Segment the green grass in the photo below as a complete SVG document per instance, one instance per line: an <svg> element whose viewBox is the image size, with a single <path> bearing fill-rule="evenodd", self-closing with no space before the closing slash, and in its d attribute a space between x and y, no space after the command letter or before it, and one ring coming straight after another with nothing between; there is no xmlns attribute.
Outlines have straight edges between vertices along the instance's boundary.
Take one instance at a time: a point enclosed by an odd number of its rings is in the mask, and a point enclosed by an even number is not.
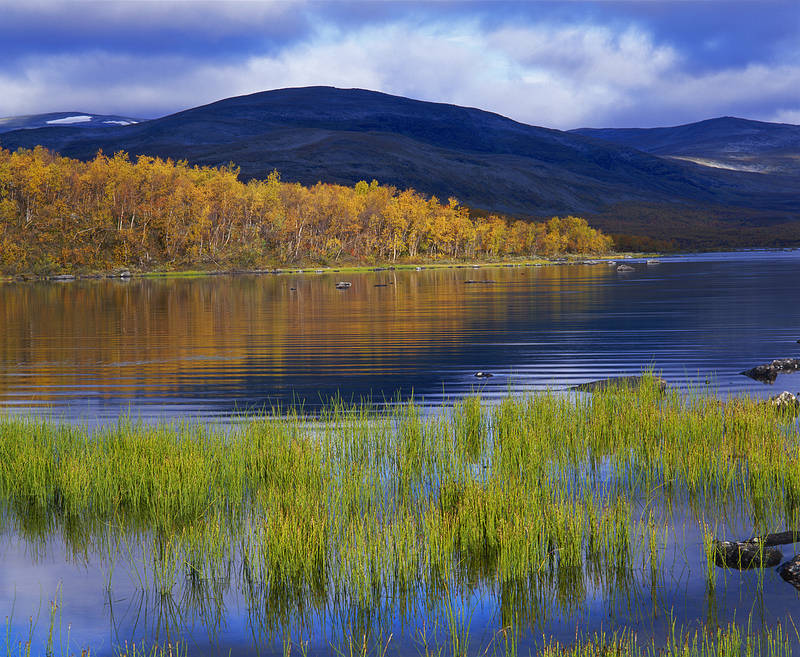
<svg viewBox="0 0 800 657"><path fill-rule="evenodd" d="M192 594L211 605L223 595L212 586L233 571L237 586L250 600L262 626L278 627L341 599L359 609L378 609L387 601L422 600L443 619L450 619L452 653L465 654L469 648L469 618L453 600L460 587L489 587L502 593L504 619L524 616L531 627L556 610L579 607L588 587L623 596L636 571L647 572L657 588L673 508L687 508L706 545L698 548L696 573L713 595L716 574L707 550L713 533L744 525L757 533L797 526L800 486L798 436L789 420L753 400L733 400L724 404L712 398L661 391L651 376L641 386L580 395L549 393L507 398L490 407L472 397L428 415L411 402L385 410L332 404L313 419L290 413L278 418L248 418L228 429L199 425L148 426L124 421L95 431L26 418L0 418L0 496L4 533L16 533L34 543L59 534L73 553L114 560L134 562L142 586L166 595L192 584ZM615 640L598 654L644 654ZM715 654L704 640L679 651L687 655ZM550 647L560 654L594 654L594 643L567 649Z"/></svg>

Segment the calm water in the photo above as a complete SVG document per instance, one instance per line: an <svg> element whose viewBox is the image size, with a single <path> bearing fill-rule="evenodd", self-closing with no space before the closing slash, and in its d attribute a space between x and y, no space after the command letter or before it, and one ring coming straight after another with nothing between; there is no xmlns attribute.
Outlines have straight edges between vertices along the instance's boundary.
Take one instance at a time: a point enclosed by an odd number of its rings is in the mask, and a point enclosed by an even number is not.
<svg viewBox="0 0 800 657"><path fill-rule="evenodd" d="M770 387L739 375L742 370L778 357L800 356L800 250L663 258L658 266L634 261L635 272L619 273L609 264L328 274L292 274L161 280L104 281L0 285L0 409L31 410L92 423L127 415L158 420L184 414L203 419L238 411L302 402L308 409L337 394L348 400L390 400L399 394L433 404L480 388L486 398L516 390L558 387L653 367L676 386L710 383L721 394L773 395L783 390L800 391L800 375L783 375ZM353 282L349 290L334 289L338 279ZM493 379L475 379L477 370L494 373Z"/></svg>
<svg viewBox="0 0 800 657"><path fill-rule="evenodd" d="M778 357L800 356L800 251L702 255L662 259L658 266L634 261L635 272L623 274L607 264L338 274L314 274L2 285L0 289L0 405L13 412L32 411L94 424L126 414L151 420L187 415L206 420L239 411L301 402L309 409L338 393L346 399L392 400L398 392L433 405L479 388L488 399L513 391L557 387L653 367L675 386L708 385L722 394L774 395L783 390L800 391L800 374L780 376L771 387L740 376L739 371ZM385 600L377 609L357 609L340 600L298 611L247 593L237 571L200 583L179 576L170 596L159 596L146 584L148 557L132 546L92 546L73 552L59 535L45 542L27 540L3 517L0 553L0 616L9 616L8 636L12 650L35 623L33 654L43 654L51 621L50 600L60 601L52 619L56 655L90 646L93 654L110 654L124 641L186 640L190 654L281 654L290 627L293 642L308 640L310 654L350 654L341 637L369 632L377 655L391 633L388 654L420 654L421 633L446 644L448 628L427 626L432 614L424 599L413 599L404 614L397 600ZM644 562L621 583L581 577L579 589L534 595L487 582L464 583L455 610L470 625L472 646L478 651L505 650L498 634L512 613L526 630L519 647L523 655L544 635L569 642L577 633L626 628L646 640L666 638L672 621L687 627L752 619L755 625L789 621L799 595L773 571L717 573L716 593L709 595L703 577L705 563L697 522L686 509L675 509L660 582L655 588ZM750 529L730 520L728 535L748 536ZM335 290L337 280L352 281L350 290ZM493 372L492 379L476 380L475 371Z"/></svg>

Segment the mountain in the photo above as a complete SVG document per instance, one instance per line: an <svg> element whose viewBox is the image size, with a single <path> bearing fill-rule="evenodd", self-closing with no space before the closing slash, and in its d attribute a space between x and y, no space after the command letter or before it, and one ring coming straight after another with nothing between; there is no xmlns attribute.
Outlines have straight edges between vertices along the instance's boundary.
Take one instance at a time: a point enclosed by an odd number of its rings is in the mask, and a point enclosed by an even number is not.
<svg viewBox="0 0 800 657"><path fill-rule="evenodd" d="M690 161L704 166L750 172L800 175L800 126L796 125L761 122L732 117L722 117L679 126L647 129L595 129L583 128L570 132L634 148L649 153L681 160Z"/></svg>
<svg viewBox="0 0 800 657"><path fill-rule="evenodd" d="M732 221L764 223L800 220L800 203L796 192L799 176L772 173L764 174L701 166L671 154L644 151L651 146L611 142L603 135L567 132L528 125L479 109L414 100L361 89L306 87L270 91L230 98L160 118L129 125L73 125L10 131L0 135L0 145L11 149L43 145L71 157L91 158L99 149L182 159L201 165L238 164L243 178L263 177L276 168L284 180L313 184L319 181L351 184L365 178L446 198L452 196L472 208L531 217L575 212L597 217L599 226L648 234L657 229L668 232L667 214L678 222L687 210L714 209L714 217L724 221L730 208ZM640 221L642 207L659 209L657 223ZM680 222L681 233L688 235L697 221ZM787 141L787 152L798 152L793 142ZM685 136L686 149L691 147L692 136ZM707 221L702 230L715 233Z"/></svg>
<svg viewBox="0 0 800 657"><path fill-rule="evenodd" d="M105 129L139 123L142 119L136 119L115 115L103 115L80 112L57 112L43 114L16 116L0 118L0 133L24 129L48 128L63 127L67 126L84 128L89 127Z"/></svg>

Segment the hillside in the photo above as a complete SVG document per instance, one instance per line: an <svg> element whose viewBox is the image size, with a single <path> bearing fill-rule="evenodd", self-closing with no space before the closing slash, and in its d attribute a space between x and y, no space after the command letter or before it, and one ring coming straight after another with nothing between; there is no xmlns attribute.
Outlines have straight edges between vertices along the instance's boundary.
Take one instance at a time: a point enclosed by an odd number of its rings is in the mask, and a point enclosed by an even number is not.
<svg viewBox="0 0 800 657"><path fill-rule="evenodd" d="M800 219L795 177L711 168L634 148L592 136L526 125L492 113L470 108L414 100L365 90L309 87L270 91L227 99L135 125L99 127L76 125L12 131L0 135L0 146L10 149L43 145L68 156L89 160L98 150L186 159L191 163L216 166L232 161L241 168L242 178L262 178L276 168L284 180L311 184L320 181L348 184L375 178L383 183L445 198L453 196L470 207L520 216L546 216L571 213L594 214L602 221L617 205L663 207L675 215L686 208L744 208L756 223ZM633 221L636 232L643 230Z"/></svg>
<svg viewBox="0 0 800 657"><path fill-rule="evenodd" d="M15 116L0 118L0 133L20 130L42 128L72 127L85 128L89 127L103 129L139 123L142 120L123 116L95 114L84 112L56 112L43 114Z"/></svg>
<svg viewBox="0 0 800 657"><path fill-rule="evenodd" d="M570 132L634 148L652 154L695 162L705 166L750 172L800 175L800 126L762 122L730 117L722 117L679 126L647 129L579 129Z"/></svg>

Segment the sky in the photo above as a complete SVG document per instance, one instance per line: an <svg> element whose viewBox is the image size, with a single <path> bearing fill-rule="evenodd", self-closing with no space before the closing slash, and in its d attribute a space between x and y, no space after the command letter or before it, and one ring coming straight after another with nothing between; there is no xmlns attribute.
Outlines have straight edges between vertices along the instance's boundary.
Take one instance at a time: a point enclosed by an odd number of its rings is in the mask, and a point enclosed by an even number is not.
<svg viewBox="0 0 800 657"><path fill-rule="evenodd" d="M658 0L527 2L368 1L356 2L157 1L0 0L0 116L50 112L111 113L140 118L153 118L231 96L278 88L312 85L365 88L429 101L453 103L493 111L526 123L562 129L582 127L646 127L680 124L724 115L800 124L800 0L662 1Z"/></svg>

